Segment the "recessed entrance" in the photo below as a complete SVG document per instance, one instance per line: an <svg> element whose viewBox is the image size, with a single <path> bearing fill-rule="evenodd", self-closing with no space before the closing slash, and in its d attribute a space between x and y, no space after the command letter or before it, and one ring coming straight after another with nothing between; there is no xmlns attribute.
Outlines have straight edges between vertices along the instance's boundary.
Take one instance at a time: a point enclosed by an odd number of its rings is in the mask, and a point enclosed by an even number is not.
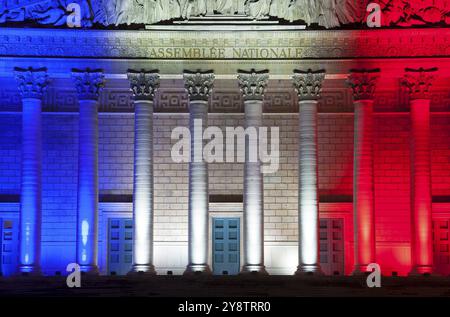
<svg viewBox="0 0 450 317"><path fill-rule="evenodd" d="M212 249L213 275L235 275L239 273L240 267L240 218L212 218Z"/></svg>

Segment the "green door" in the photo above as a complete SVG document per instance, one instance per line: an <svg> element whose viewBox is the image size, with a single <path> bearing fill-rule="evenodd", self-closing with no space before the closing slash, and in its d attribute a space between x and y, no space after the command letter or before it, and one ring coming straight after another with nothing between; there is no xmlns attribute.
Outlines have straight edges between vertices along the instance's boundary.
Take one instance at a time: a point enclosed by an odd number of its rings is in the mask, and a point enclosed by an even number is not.
<svg viewBox="0 0 450 317"><path fill-rule="evenodd" d="M212 236L213 242L213 273L216 275L235 275L239 273L240 269L240 218L213 218L213 232Z"/></svg>

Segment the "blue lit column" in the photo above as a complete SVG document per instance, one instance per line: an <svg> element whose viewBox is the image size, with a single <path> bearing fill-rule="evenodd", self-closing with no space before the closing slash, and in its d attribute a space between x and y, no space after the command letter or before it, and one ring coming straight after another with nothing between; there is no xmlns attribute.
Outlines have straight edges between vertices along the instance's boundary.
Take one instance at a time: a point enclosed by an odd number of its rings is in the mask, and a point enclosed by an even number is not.
<svg viewBox="0 0 450 317"><path fill-rule="evenodd" d="M244 178L244 210L243 229L244 239L243 243L244 249L244 262L241 273L250 273L267 274L264 263L264 199L263 176L261 172L261 164L258 154L255 160L250 159L252 153L258 150L258 140L251 138L246 142L245 151ZM245 110L245 123L246 129L257 129L262 126L263 102L264 93L269 79L269 75L267 70L259 71L251 70L250 72L239 70L238 79L239 85L244 98Z"/></svg>
<svg viewBox="0 0 450 317"><path fill-rule="evenodd" d="M140 71L128 70L128 77L133 94L135 111L135 134L134 157L134 178L133 201L133 222L134 226L133 253L133 263L132 272L142 272L148 274L155 274L153 262L153 220L154 216L153 167L153 104L154 96L160 84L160 77L157 70L151 71L140 70Z"/></svg>
<svg viewBox="0 0 450 317"><path fill-rule="evenodd" d="M80 266L82 272L94 274L98 273L97 259L98 251L98 99L100 90L103 86L104 78L103 73L99 70L79 70L73 69L72 73L79 100L79 132L78 187L77 228L77 262Z"/></svg>
<svg viewBox="0 0 450 317"><path fill-rule="evenodd" d="M298 240L299 262L296 274L321 274L319 254L319 208L318 185L318 164L317 123L318 101L320 95L325 74L325 70L313 71L310 69L306 71L295 70L293 81L299 100L299 131L298 140L299 144L298 151L298 223Z"/></svg>
<svg viewBox="0 0 450 317"><path fill-rule="evenodd" d="M213 71L202 72L200 71L194 72L184 71L184 77L185 87L188 92L190 101L189 105L190 111L190 116L189 127L191 134L191 145L189 169L189 225L188 229L189 235L188 250L189 263L184 274L201 273L210 274L210 269L208 265L208 217L209 201L208 178L208 167L203 158L203 131L208 125L208 102L215 78Z"/></svg>
<svg viewBox="0 0 450 317"><path fill-rule="evenodd" d="M48 83L48 77L45 69L35 69L31 68L27 69L15 68L15 75L22 98L22 158L20 227L19 231L20 253L19 271L23 273L36 274L40 274L41 233L42 193L41 173L42 157L42 131L41 102L44 91Z"/></svg>

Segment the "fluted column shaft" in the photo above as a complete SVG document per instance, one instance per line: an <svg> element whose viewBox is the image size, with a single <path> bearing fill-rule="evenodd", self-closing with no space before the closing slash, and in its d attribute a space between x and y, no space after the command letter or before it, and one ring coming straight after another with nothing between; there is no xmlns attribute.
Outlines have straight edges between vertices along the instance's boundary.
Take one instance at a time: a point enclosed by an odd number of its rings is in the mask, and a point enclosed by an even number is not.
<svg viewBox="0 0 450 317"><path fill-rule="evenodd" d="M41 231L42 205L42 184L41 180L42 176L42 129L41 100L28 98L22 100L23 109L22 112L22 163L21 186L20 242L20 272L38 273L40 269Z"/></svg>
<svg viewBox="0 0 450 317"><path fill-rule="evenodd" d="M354 199L354 224L357 229L355 232L355 272L366 272L367 265L375 261L375 230L374 207L373 159L373 100L361 100L354 103L354 187L353 195Z"/></svg>
<svg viewBox="0 0 450 317"><path fill-rule="evenodd" d="M413 270L419 274L426 273L431 273L433 268L433 250L432 227L432 209L431 184L430 141L430 100L422 99L410 101L411 111L410 110L411 123L411 165L412 215L412 222Z"/></svg>
<svg viewBox="0 0 450 317"><path fill-rule="evenodd" d="M189 263L191 271L203 271L207 269L208 249L208 214L209 206L208 173L208 167L206 162L202 158L203 140L202 142L203 129L207 127L208 106L206 101L199 100L190 101L190 109L189 128L191 132L191 148L189 168Z"/></svg>
<svg viewBox="0 0 450 317"><path fill-rule="evenodd" d="M430 103L431 97L430 90L434 78L433 73L437 71L437 68L429 69L406 69L406 74L402 81L402 85L406 90L410 98L410 107L411 131L410 144L411 166L411 246L412 268L411 274L428 274L433 273L433 249L432 216L431 168L430 131Z"/></svg>
<svg viewBox="0 0 450 317"><path fill-rule="evenodd" d="M208 101L212 88L214 79L214 75L212 71L202 72L203 71L191 72L185 71L184 76L185 82L185 86L189 94L190 101L189 106L190 111L189 126L191 137L190 145L189 180L189 189L188 252L188 265L184 274L201 273L211 273L208 263L208 227L209 221L208 217L209 205L208 166L203 157L203 131L208 125Z"/></svg>
<svg viewBox="0 0 450 317"><path fill-rule="evenodd" d="M82 270L85 272L97 271L98 237L98 111L98 103L94 100L79 100L79 138L78 183L78 203L77 258Z"/></svg>
<svg viewBox="0 0 450 317"><path fill-rule="evenodd" d="M153 197L153 101L141 101L135 101L135 120L134 173L133 208L134 238L134 262L133 271L154 272L153 259Z"/></svg>
<svg viewBox="0 0 450 317"><path fill-rule="evenodd" d="M294 87L297 92L299 100L298 169L299 176L298 183L298 244L299 260L296 274L310 273L321 274L319 252L319 208L318 185L318 139L317 124L318 101L325 76L325 70L313 71L310 69L307 71L296 70L293 79Z"/></svg>
<svg viewBox="0 0 450 317"><path fill-rule="evenodd" d="M15 75L22 98L22 149L21 172L21 199L19 233L19 247L20 251L19 262L19 270L22 273L33 274L40 274L41 237L42 205L42 117L41 113L42 103L42 97L48 83L48 78L46 73L46 69L27 69L15 68Z"/></svg>
<svg viewBox="0 0 450 317"><path fill-rule="evenodd" d="M159 75L156 70L148 72L144 70L138 71L129 70L128 74L134 99L135 115L134 171L133 190L133 222L134 226L133 251L133 272L141 272L149 274L155 274L153 262L153 237L154 215L154 193L153 162L153 103L154 95L159 86Z"/></svg>
<svg viewBox="0 0 450 317"><path fill-rule="evenodd" d="M264 194L263 175L261 171L261 162L258 154L256 160L251 160L252 152L258 151L258 140L249 136L245 143L244 184L244 193L243 197L244 207L243 227L244 247L244 261L241 273L252 273L267 274L264 263ZM245 126L246 130L253 129L257 131L256 135L259 135L259 129L262 125L263 115L263 100L265 89L268 83L269 76L267 71L257 71L253 69L250 71L239 71L238 80L240 88L244 98L245 114Z"/></svg>
<svg viewBox="0 0 450 317"><path fill-rule="evenodd" d="M354 142L353 197L354 223L354 269L353 274L358 274L365 273L369 264L375 262L376 258L375 224L374 203L373 152L374 125L373 120L373 102L376 83L380 69L376 69L368 70L362 69L360 70L352 70L348 80L349 86L353 89L354 105Z"/></svg>
<svg viewBox="0 0 450 317"><path fill-rule="evenodd" d="M84 71L73 70L73 75L78 94L79 104L79 142L78 165L78 188L77 211L77 262L80 266L82 272L93 274L98 274L98 197L99 193L98 184L98 96L100 88L103 86L103 75L100 71L82 70Z"/></svg>
<svg viewBox="0 0 450 317"><path fill-rule="evenodd" d="M318 184L317 129L317 100L299 101L299 148L298 152L299 158L299 177L298 181L299 207L298 221L299 229L299 264L298 271L313 272L320 271L318 230L319 226Z"/></svg>

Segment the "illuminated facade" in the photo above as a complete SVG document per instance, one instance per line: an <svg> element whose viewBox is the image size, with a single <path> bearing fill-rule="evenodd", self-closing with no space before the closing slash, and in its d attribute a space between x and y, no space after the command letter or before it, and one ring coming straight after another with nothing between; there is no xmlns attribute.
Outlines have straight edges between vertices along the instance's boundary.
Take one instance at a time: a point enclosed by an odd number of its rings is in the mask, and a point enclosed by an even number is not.
<svg viewBox="0 0 450 317"><path fill-rule="evenodd" d="M264 274L357 274L365 271L369 263L379 263L383 274L435 273L450 274L450 48L450 30L444 26L429 28L305 30L305 25L262 22L231 23L216 16L205 31L202 21L152 25L143 30L2 27L0 38L0 207L2 255L1 273L8 276L15 272L64 274L67 264L77 262L86 273L121 274L132 272L167 274L197 273L230 274L253 272ZM209 163L194 158L203 145L194 124L200 119L205 127L280 127L279 170L262 174L260 161ZM175 141L171 133L178 127L190 128L191 163L176 163L171 154ZM243 154L247 159L251 154L247 146Z"/></svg>

